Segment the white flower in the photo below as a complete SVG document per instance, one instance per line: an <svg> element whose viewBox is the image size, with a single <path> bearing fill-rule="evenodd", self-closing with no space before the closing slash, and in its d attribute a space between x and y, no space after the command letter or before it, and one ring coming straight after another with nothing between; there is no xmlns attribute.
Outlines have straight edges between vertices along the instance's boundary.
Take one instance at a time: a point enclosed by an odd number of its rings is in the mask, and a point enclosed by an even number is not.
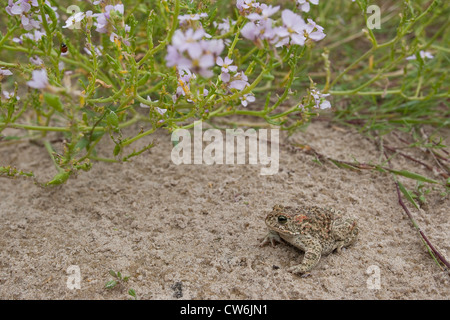
<svg viewBox="0 0 450 320"><path fill-rule="evenodd" d="M331 108L331 103L324 98L328 96L331 94L324 94L320 93L317 89L311 89L311 94L315 101L316 107L316 108L323 109Z"/></svg>
<svg viewBox="0 0 450 320"><path fill-rule="evenodd" d="M260 30L257 25L253 22L248 22L241 30L241 35L247 39L254 41L255 40L259 37L260 33Z"/></svg>
<svg viewBox="0 0 450 320"><path fill-rule="evenodd" d="M77 27L77 23L78 24L84 19L85 15L85 13L83 12L77 12L66 20L66 25L62 27L72 29Z"/></svg>
<svg viewBox="0 0 450 320"><path fill-rule="evenodd" d="M92 45L97 56L101 56L102 54L101 50L103 50L103 46L99 45L100 46L96 46ZM88 47L84 47L83 49L88 55L92 56L92 52L91 51Z"/></svg>
<svg viewBox="0 0 450 320"><path fill-rule="evenodd" d="M8 69L4 69L3 67L1 68L0 69L0 77L10 75L14 74Z"/></svg>
<svg viewBox="0 0 450 320"><path fill-rule="evenodd" d="M140 103L140 107L143 108L150 108L150 106L146 104L142 103ZM152 102L151 98L149 97L151 96L147 96L147 100L150 102Z"/></svg>
<svg viewBox="0 0 450 320"><path fill-rule="evenodd" d="M226 56L224 61L221 57L217 57L216 62L216 64L222 67L221 69L223 73L227 73L231 71L232 72L236 72L237 70L237 66L234 66L230 64L234 61Z"/></svg>
<svg viewBox="0 0 450 320"><path fill-rule="evenodd" d="M21 35L21 39L23 39L23 37L30 39L34 41L40 41L42 37L46 35L45 33L38 30L34 30L34 34L32 33L28 33Z"/></svg>
<svg viewBox="0 0 450 320"><path fill-rule="evenodd" d="M261 14L253 13L250 14L246 17L250 20L265 20L269 19L270 16L277 12L280 8L280 6L273 7L272 5L266 6L268 5L261 5L261 8L263 8L261 12Z"/></svg>
<svg viewBox="0 0 450 320"><path fill-rule="evenodd" d="M304 45L305 40L304 31L306 27L306 24L302 17L296 14L289 9L285 9L282 13L282 20L285 27L277 29L277 33L279 37L287 39L288 42L289 38L293 44Z"/></svg>
<svg viewBox="0 0 450 320"><path fill-rule="evenodd" d="M427 58L429 59L433 59L434 57L430 52L421 50L419 53L421 58L423 59ZM416 60L416 55L414 55L416 54L412 55L406 58L406 60Z"/></svg>
<svg viewBox="0 0 450 320"><path fill-rule="evenodd" d="M181 23L188 21L197 21L201 19L202 18L208 17L208 14L204 12L203 13L197 14L190 14L180 15L179 14L178 19L180 22Z"/></svg>
<svg viewBox="0 0 450 320"><path fill-rule="evenodd" d="M8 100L14 97L14 95L13 94L8 92L9 91L3 91L2 93L5 98L6 99ZM20 100L20 97L18 96L15 97L17 98L15 99Z"/></svg>
<svg viewBox="0 0 450 320"><path fill-rule="evenodd" d="M221 73L221 75L220 76L222 81L225 82L229 82L231 77L232 76L228 73Z"/></svg>
<svg viewBox="0 0 450 320"><path fill-rule="evenodd" d="M254 8L258 8L261 6L259 2L257 2L254 0L237 0L236 3L236 7L240 10L238 11L243 11L247 9Z"/></svg>
<svg viewBox="0 0 450 320"><path fill-rule="evenodd" d="M155 109L162 117L167 111L167 109L163 109L158 107L155 107ZM146 104L142 103L140 103L140 107L145 108L150 108L150 106ZM160 100L151 101L153 100L149 97L151 96L147 96L147 100L150 102L155 102L155 103L159 101Z"/></svg>
<svg viewBox="0 0 450 320"><path fill-rule="evenodd" d="M27 2L20 0L18 0L10 9L12 14L17 15L21 15L28 12L31 8L31 5Z"/></svg>
<svg viewBox="0 0 450 320"><path fill-rule="evenodd" d="M255 100L255 98L253 94L249 93L247 94L243 95L245 96L240 97L241 103L245 108L247 106L249 102L254 102Z"/></svg>
<svg viewBox="0 0 450 320"><path fill-rule="evenodd" d="M213 21L213 25L217 27L221 32L219 33L223 34L228 33L226 32L230 31L232 25L233 25L237 22L233 20L231 20L231 21L227 19L222 19L222 23L218 23L215 21Z"/></svg>
<svg viewBox="0 0 450 320"><path fill-rule="evenodd" d="M163 116L167 111L167 109L163 109L158 107L155 107L156 111L161 115Z"/></svg>
<svg viewBox="0 0 450 320"><path fill-rule="evenodd" d="M307 19L308 23L306 26L305 31L305 32L308 36L308 38L312 40L317 41L321 40L326 36L324 32L323 33L324 28L318 25L311 19Z"/></svg>
<svg viewBox="0 0 450 320"><path fill-rule="evenodd" d="M300 9L305 12L309 12L310 10L310 3L315 4L313 5L318 5L319 1L320 0L299 0L297 1L300 6Z"/></svg>
<svg viewBox="0 0 450 320"><path fill-rule="evenodd" d="M233 81L231 81L228 87L231 89L233 88L238 90L241 91L246 87L249 85L248 78L243 71L242 71L233 76Z"/></svg>
<svg viewBox="0 0 450 320"><path fill-rule="evenodd" d="M32 57L31 56L29 60L32 64L37 65L44 65L44 64L43 60L38 56L36 55Z"/></svg>

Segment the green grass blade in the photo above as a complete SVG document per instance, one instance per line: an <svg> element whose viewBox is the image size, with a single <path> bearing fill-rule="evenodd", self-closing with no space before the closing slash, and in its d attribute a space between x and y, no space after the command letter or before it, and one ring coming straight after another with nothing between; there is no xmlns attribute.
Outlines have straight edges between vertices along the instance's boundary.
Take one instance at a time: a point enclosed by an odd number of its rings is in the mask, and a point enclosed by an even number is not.
<svg viewBox="0 0 450 320"><path fill-rule="evenodd" d="M409 201L418 209L419 209L419 207L413 198L408 190L397 180L398 185L400 190Z"/></svg>
<svg viewBox="0 0 450 320"><path fill-rule="evenodd" d="M425 177L416 173L411 172L406 170L397 170L389 169L389 171L397 175L399 175L412 179L419 181L437 184L440 184L440 182L436 180Z"/></svg>

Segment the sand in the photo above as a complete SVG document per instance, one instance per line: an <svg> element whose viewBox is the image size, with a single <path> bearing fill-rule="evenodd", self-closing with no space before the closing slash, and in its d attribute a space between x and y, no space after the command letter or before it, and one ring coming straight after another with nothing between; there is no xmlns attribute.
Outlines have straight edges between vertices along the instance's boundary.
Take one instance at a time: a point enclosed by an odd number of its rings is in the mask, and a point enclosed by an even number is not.
<svg viewBox="0 0 450 320"><path fill-rule="evenodd" d="M321 153L337 159L379 164L380 153L375 144L352 129L315 122L306 131L296 133L291 137L281 137L279 174L261 177L259 165L174 165L170 157L172 147L169 135L161 130L137 143L142 146L155 138L156 147L127 163L96 163L90 172L83 172L63 186L54 188L42 188L25 179L0 179L0 299L129 299L128 290L134 289L138 299L447 299L450 295L450 277L431 258L416 231L398 203L392 176L386 173L340 169L328 162L319 165L310 154L287 147L288 142L307 143ZM361 227L358 242L341 252L323 257L309 277L302 278L285 271L288 267L301 261L304 253L287 244L260 247L259 243L266 233L264 218L275 203L298 206L305 205L331 206L356 216ZM446 258L450 259L450 238L449 199L436 190L427 195L427 203L419 211L407 203L418 224ZM41 179L50 177L56 172L44 148L25 142L12 146L0 146L0 164L12 164L23 170L45 168L40 174ZM392 160L393 168L410 170L430 177L426 169L404 158L397 157ZM80 290L67 287L68 271L73 264L80 269ZM112 268L130 279L112 289L105 289L105 284L114 278L108 273ZM414 189L415 182L405 178L399 180L409 189ZM111 155L112 143L101 148L102 155Z"/></svg>

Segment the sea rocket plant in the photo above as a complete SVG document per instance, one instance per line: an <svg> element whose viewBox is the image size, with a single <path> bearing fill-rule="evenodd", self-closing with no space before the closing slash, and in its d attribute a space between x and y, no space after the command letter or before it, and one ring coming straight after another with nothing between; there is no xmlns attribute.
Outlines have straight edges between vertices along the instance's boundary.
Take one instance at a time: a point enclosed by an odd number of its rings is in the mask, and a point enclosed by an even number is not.
<svg viewBox="0 0 450 320"><path fill-rule="evenodd" d="M31 99L20 99L8 79L13 78L26 88L36 104L37 116L47 129L67 122L67 129L54 129L68 133L65 146L56 157L58 174L48 185L61 183L78 170L87 170L95 156L95 146L103 136L112 138L116 146L112 154L117 161L127 159L142 152L138 151L125 155L126 146L162 127L172 130L180 126L189 127L193 124L183 124L188 119L210 119L249 112L282 126L292 116L313 108L322 109L329 106L324 94L311 88L310 94L293 100L293 106L287 110L280 110L282 102L294 95L290 88L298 71L298 62L309 42L322 40L325 36L324 29L309 18L306 23L300 15L281 5L271 5L253 0L239 0L235 2L239 15L225 16L206 10L196 11L192 1L173 0L171 8L168 2L155 2L153 7L146 4L131 6L124 1L107 0L95 1L76 1L80 8L70 15L53 6L50 0L9 0L4 8L12 31L1 42L19 48L19 52L28 52L23 67L8 63L3 66L0 58L0 77L6 85L1 90L3 98L20 103ZM285 92L272 107L267 99L265 110L256 111L260 106L259 92L266 93L259 87L266 82L265 86L280 86ZM121 128L139 121L150 124L147 129L133 137L124 137ZM0 130L14 124L10 110L6 115L0 112ZM271 74L277 70L287 75L283 84ZM306 97L311 97L311 102L305 106ZM139 111L149 110L143 116ZM19 80L22 73L26 79Z"/></svg>
<svg viewBox="0 0 450 320"><path fill-rule="evenodd" d="M0 130L11 127L42 133L42 141L49 143L46 133L50 131L63 135L64 146L54 145L51 153L59 174L49 185L62 183L79 170L88 170L93 160L126 161L150 148L150 144L140 150L129 149L132 144L161 128L171 131L181 128L192 128L194 120L206 120L213 123L217 117L244 116L256 117L282 129L293 130L322 110L332 108L332 96L347 93L357 94L366 88L363 84L353 91L335 90L341 76L354 68L331 67L328 51L323 45L334 44L331 30L326 31L327 20L319 14L319 8L329 5L310 0L277 3L252 0L238 0L231 3L205 0L193 1L188 0L148 1L135 3L125 0L75 1L80 10L65 12L63 3L47 0L8 0L1 17L7 27L2 29L0 68L1 89ZM403 56L395 61L403 61L410 69L424 64L406 62L419 57L436 61L435 47L427 45L426 50L415 54L420 45L391 50L395 54L402 52ZM98 156L96 147L103 138L111 138L115 145L111 155ZM122 129L140 123L138 131L132 134ZM385 61L375 55L384 46L377 44L373 50L375 61ZM377 84L379 74L366 85ZM363 10L364 2L357 1ZM400 44L397 38L391 45ZM36 116L24 118L24 114ZM391 65L386 70L395 70Z"/></svg>

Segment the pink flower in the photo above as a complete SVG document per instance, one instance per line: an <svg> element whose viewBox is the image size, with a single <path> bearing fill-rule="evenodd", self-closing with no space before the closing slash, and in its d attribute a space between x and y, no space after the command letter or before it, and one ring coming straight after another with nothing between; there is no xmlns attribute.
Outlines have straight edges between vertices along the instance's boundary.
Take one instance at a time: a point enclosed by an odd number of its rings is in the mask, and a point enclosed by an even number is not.
<svg viewBox="0 0 450 320"><path fill-rule="evenodd" d="M231 75L228 73L221 73L220 77L222 81L226 83L230 81Z"/></svg>
<svg viewBox="0 0 450 320"><path fill-rule="evenodd" d="M190 83L189 83L191 79L195 79L195 75L190 72L189 70L183 69L184 70L179 70L180 76L178 79L178 85L176 93L176 97L178 97L182 95L185 96L190 92Z"/></svg>
<svg viewBox="0 0 450 320"><path fill-rule="evenodd" d="M32 57L31 56L29 60L32 64L37 65L44 65L44 64L43 60L38 56L36 55Z"/></svg>
<svg viewBox="0 0 450 320"><path fill-rule="evenodd" d="M260 3L255 1L256 0L237 0L236 5L240 12L254 8L258 8L260 7Z"/></svg>
<svg viewBox="0 0 450 320"><path fill-rule="evenodd" d="M155 109L162 117L167 111L167 109L159 108L160 107L155 107Z"/></svg>
<svg viewBox="0 0 450 320"><path fill-rule="evenodd" d="M316 108L323 109L331 108L331 106L330 102L325 99L326 97L330 95L331 94L324 94L320 93L317 89L311 89L311 95L315 101L316 107Z"/></svg>
<svg viewBox="0 0 450 320"><path fill-rule="evenodd" d="M187 51L191 55L198 55L202 50L201 46L199 42L205 35L205 31L201 28L194 31L194 29L190 28L184 32L180 29L176 30L172 38L172 42L173 46L177 48L181 52Z"/></svg>
<svg viewBox="0 0 450 320"><path fill-rule="evenodd" d="M219 39L210 39L212 40L202 41L201 40L201 45L203 50L212 54L215 56L219 56L221 54L225 47L223 40Z"/></svg>
<svg viewBox="0 0 450 320"><path fill-rule="evenodd" d="M237 22L232 20L231 21L227 19L222 19L222 23L218 23L214 21L213 24L215 27L216 25L219 31L220 29L220 33L223 34L227 33L231 29L231 25L233 25Z"/></svg>
<svg viewBox="0 0 450 320"><path fill-rule="evenodd" d="M14 97L18 100L20 100L20 97L18 96L14 96L14 94L12 93L7 92L9 91L3 91L2 93L5 98L6 99L8 100L14 98Z"/></svg>
<svg viewBox="0 0 450 320"><path fill-rule="evenodd" d="M31 6L27 1L21 0L19 0L11 7L10 12L15 15L21 15L28 12L31 8Z"/></svg>
<svg viewBox="0 0 450 320"><path fill-rule="evenodd" d="M261 12L261 14L256 13L252 13L247 16L248 19L253 21L256 20L266 20L271 16L277 12L280 8L280 6L273 7L272 5L266 6L268 5L261 5L261 8L263 8Z"/></svg>
<svg viewBox="0 0 450 320"><path fill-rule="evenodd" d="M97 23L95 24L96 28L96 31L102 33L106 33L108 32L108 28L109 20L111 16L111 11L115 11L118 12L123 15L124 11L124 5L122 4L118 4L114 6L113 5L109 5L105 6L105 12L91 15L97 18Z"/></svg>
<svg viewBox="0 0 450 320"><path fill-rule="evenodd" d="M241 35L247 39L254 41L258 38L260 34L260 30L258 26L253 22L248 22L241 30Z"/></svg>
<svg viewBox="0 0 450 320"><path fill-rule="evenodd" d="M306 24L302 17L296 14L289 9L285 9L282 13L282 19L284 27L277 30L277 34L282 38L290 39L291 43L300 45L304 45L305 39L303 32L306 28Z"/></svg>
<svg viewBox="0 0 450 320"><path fill-rule="evenodd" d="M214 66L216 57L223 51L224 47L223 39L216 39L208 40L202 38L210 36L202 28L195 30L191 28L184 32L181 30L176 30L172 39L172 45L167 46L166 62L167 66L176 66L180 69L185 69L190 70L199 74L206 78L211 77L214 73L209 69Z"/></svg>
<svg viewBox="0 0 450 320"><path fill-rule="evenodd" d="M232 88L241 91L250 84L248 82L248 77L241 71L234 76L233 80L229 85L228 87L231 89Z"/></svg>
<svg viewBox="0 0 450 320"><path fill-rule="evenodd" d="M305 34L307 34L309 39L316 41L322 40L325 36L326 36L324 32L323 33L324 28L316 24L312 19L307 19L308 23L305 29Z"/></svg>
<svg viewBox="0 0 450 320"><path fill-rule="evenodd" d="M22 39L23 37L28 38L34 41L40 41L42 37L46 35L45 33L38 30L34 30L34 33L27 33L22 35L21 38Z"/></svg>
<svg viewBox="0 0 450 320"><path fill-rule="evenodd" d="M32 0L30 5L30 1L26 0L19 0L15 2L9 0L8 5L5 9L9 15L16 15L20 16L21 23L23 28L28 31L34 28L39 30L40 26L40 21L35 20L31 18L31 6L38 6L37 0Z"/></svg>
<svg viewBox="0 0 450 320"><path fill-rule="evenodd" d="M49 84L46 70L45 69L42 69L38 70L34 70L32 73L32 78L31 80L27 82L27 85L32 88L39 89L43 89L50 85Z"/></svg>
<svg viewBox="0 0 450 320"><path fill-rule="evenodd" d="M99 45L100 46L96 46L92 45L93 49L97 56L101 56L102 54L103 46ZM90 47L91 47L88 43L87 46L82 49L89 55L92 56L92 53Z"/></svg>
<svg viewBox="0 0 450 320"><path fill-rule="evenodd" d="M222 67L221 70L224 73L228 73L229 71L234 72L238 71L237 70L237 66L234 66L230 64L234 61L226 56L224 61L221 57L217 57L216 62L216 64Z"/></svg>
<svg viewBox="0 0 450 320"><path fill-rule="evenodd" d="M240 96L241 104L245 107L247 106L249 102L254 102L255 100L255 96L253 94L249 93L247 94L246 94L241 97Z"/></svg>
<svg viewBox="0 0 450 320"><path fill-rule="evenodd" d="M318 41L322 39L326 36L323 31L323 27L319 26L312 20L310 18L306 24L302 17L287 9L282 12L282 18L284 26L276 30L276 34L282 39L275 45L279 46L290 44L304 45L307 39L310 39L314 41Z"/></svg>

